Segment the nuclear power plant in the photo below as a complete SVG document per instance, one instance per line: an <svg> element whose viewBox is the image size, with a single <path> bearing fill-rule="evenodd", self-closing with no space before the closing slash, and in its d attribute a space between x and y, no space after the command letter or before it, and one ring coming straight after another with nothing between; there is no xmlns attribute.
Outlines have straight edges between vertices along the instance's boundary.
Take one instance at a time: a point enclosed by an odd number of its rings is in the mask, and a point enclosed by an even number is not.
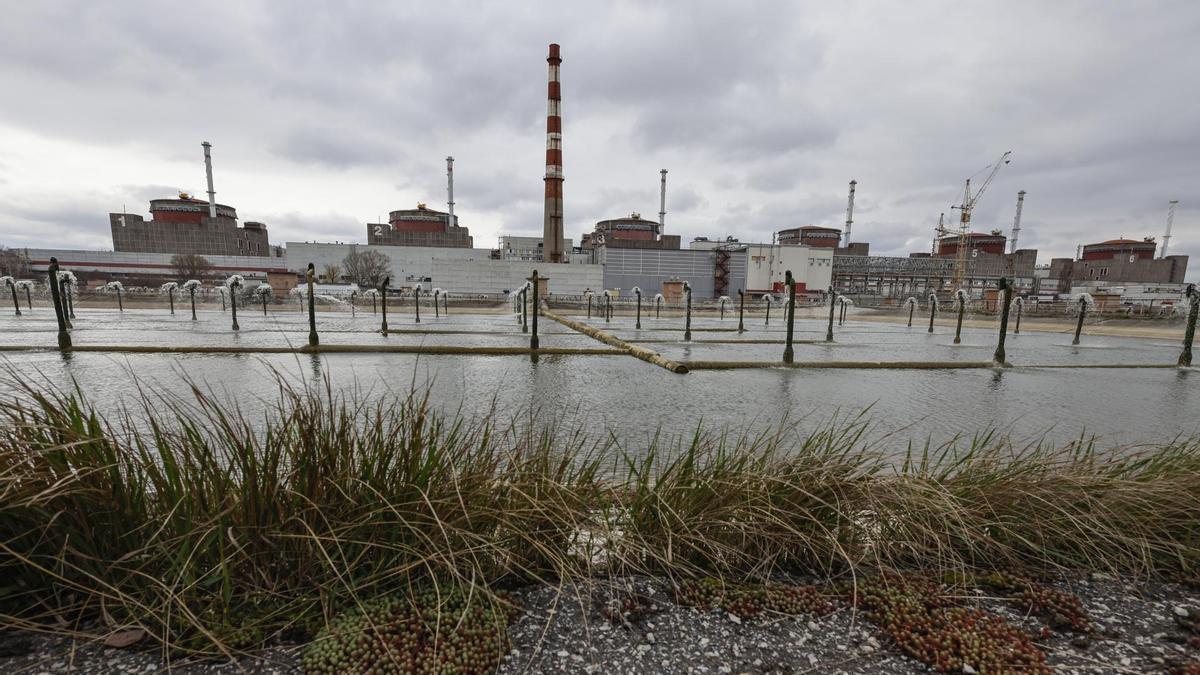
<svg viewBox="0 0 1200 675"><path fill-rule="evenodd" d="M413 208L391 210L385 222L366 222L365 243L288 242L285 247L270 247L264 223L251 221L238 226L236 209L216 202L211 143L203 142L207 201L182 192L177 197L150 200L150 220L126 212L109 214L113 252L28 249L24 253L35 269L44 269L53 254L84 281L169 276L174 255L193 254L212 258L213 270L290 283L282 277L300 275L309 263L334 270L352 251L378 251L388 259L394 287L423 286L465 293L501 293L522 287L533 263L543 263L544 286L552 294L570 295L606 289L618 294L636 286L646 291L687 280L698 298L744 293L755 295L783 292L785 271L793 272L798 293L820 299L828 290L881 304L925 293L948 294L959 288L979 297L1004 277L1023 295L1056 294L1134 283L1182 286L1188 256L1167 255L1177 201L1170 201L1160 254L1152 238L1118 238L1081 246L1076 258L1055 258L1047 265L1037 265L1037 250L1017 248L1026 191L1018 192L1010 238L1001 229L973 230L971 212L998 172L1011 161L1011 151L1003 154L983 181L965 181L957 230L939 218L931 250L891 256L872 255L863 222L855 226L855 198L861 187L857 180L849 180L844 226L780 224L770 242L743 241L743 233L709 233L720 236L694 238L685 249L680 234L665 232L668 169L659 170L657 221L623 205L611 205L626 215L598 214L575 248L565 232L561 45L548 45L543 227L541 237L501 233L497 248L475 248L474 238L456 213L454 156L446 156L446 209L442 211L419 201Z"/></svg>

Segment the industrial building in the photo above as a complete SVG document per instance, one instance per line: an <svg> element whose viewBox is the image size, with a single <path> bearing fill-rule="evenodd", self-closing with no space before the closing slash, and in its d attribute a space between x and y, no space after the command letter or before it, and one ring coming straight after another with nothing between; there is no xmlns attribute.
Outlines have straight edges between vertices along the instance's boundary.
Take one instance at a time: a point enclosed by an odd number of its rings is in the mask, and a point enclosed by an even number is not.
<svg viewBox="0 0 1200 675"><path fill-rule="evenodd" d="M1007 238L999 232L958 234L940 237L937 242L937 255L914 253L907 257L866 255L867 244L855 243L844 249L836 249L833 261L833 283L838 293L896 298L934 293L946 293L961 287L979 297L986 288L994 288L1001 277L1009 278L1019 292L1033 292L1037 250L1025 249L1005 254ZM959 263L959 245L966 242L961 281L956 283L956 268Z"/></svg>
<svg viewBox="0 0 1200 675"><path fill-rule="evenodd" d="M1101 287L1113 285L1140 284L1183 284L1187 269L1188 255L1171 255L1155 258L1157 245L1153 237L1147 237L1140 240L1121 238L1083 245L1078 259L1056 258L1051 260L1047 276L1042 282L1041 293L1068 293L1072 288L1087 285Z"/></svg>
<svg viewBox="0 0 1200 675"><path fill-rule="evenodd" d="M139 215L124 213L110 213L109 218L114 251L134 253L194 254L208 256L256 256L269 257L271 253L266 226L260 222L248 222L238 227L236 210L230 206L216 203L213 183L211 143L202 142L204 153L209 200L199 200L181 191L176 198L155 199L150 202L151 220L147 221Z"/></svg>
<svg viewBox="0 0 1200 675"><path fill-rule="evenodd" d="M498 247L494 252L493 258L503 260L541 261L543 257L543 241L541 237L506 235L500 235L498 243ZM572 241L568 238L561 242L562 251L571 251L573 247Z"/></svg>
<svg viewBox="0 0 1200 675"><path fill-rule="evenodd" d="M43 274L48 270L50 257L57 257L61 269L73 272L83 287L95 287L114 280L122 281L126 286L155 286L166 280L184 281L172 261L174 255L169 253L146 253L29 248L19 251L28 259L32 272ZM281 249L276 249L281 256L234 256L208 255L204 256L209 265L207 277L218 282L234 274L242 275L249 281L269 282L275 289L286 289L296 286L297 275L289 269Z"/></svg>
<svg viewBox="0 0 1200 675"><path fill-rule="evenodd" d="M443 248L288 242L287 268L295 274L301 274L309 262L320 269L328 265L340 265L350 252L376 251L388 258L392 288L409 288L420 286L428 290L436 287L454 293L498 294L519 289L536 266L545 281L543 286L551 295L582 295L586 290L603 288L603 272L600 266L586 264L556 265L548 270L532 261L495 260L490 249L458 248Z"/></svg>
<svg viewBox="0 0 1200 675"><path fill-rule="evenodd" d="M140 253L167 253L232 256L256 256L269 257L271 253L266 226L260 222L247 222L242 226L238 226L236 210L232 207L196 199L185 193L180 193L176 199L155 199L150 202L151 220L147 221L140 215L125 213L110 213L109 217L114 251Z"/></svg>
<svg viewBox="0 0 1200 675"><path fill-rule="evenodd" d="M587 252L602 245L617 248L632 248L662 250L681 250L681 238L677 235L661 235L661 223L642 218L639 213L635 212L626 217L604 220L597 222L592 232L583 234L580 246Z"/></svg>
<svg viewBox="0 0 1200 675"><path fill-rule="evenodd" d="M367 241L368 245L452 248L472 248L473 244L468 228L459 226L457 218L448 212L443 212L428 208L424 203L418 203L415 209L399 210L389 212L388 223L371 223L367 225Z"/></svg>

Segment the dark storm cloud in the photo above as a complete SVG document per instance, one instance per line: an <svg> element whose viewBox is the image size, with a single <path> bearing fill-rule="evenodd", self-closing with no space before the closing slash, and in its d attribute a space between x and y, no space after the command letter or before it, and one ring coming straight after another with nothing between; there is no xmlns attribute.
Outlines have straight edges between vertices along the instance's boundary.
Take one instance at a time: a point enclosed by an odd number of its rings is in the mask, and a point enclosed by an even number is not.
<svg viewBox="0 0 1200 675"><path fill-rule="evenodd" d="M1043 262L1097 237L1162 236L1167 199L1181 199L1172 251L1200 256L1200 134L1200 88L1191 72L1200 56L1200 6L1180 1L1141 5L1017 2L998 5L926 2L889 7L873 3L611 3L600 5L442 3L438 6L391 3L204 3L169 12L156 2L91 3L58 1L9 7L0 28L0 85L11 94L0 109L0 224L0 239L105 241L105 213L128 199L130 211L143 212L148 198L203 186L197 143L207 138L216 145L218 188L270 224L272 239L362 239L363 222L419 199L440 208L445 195L444 156L456 155L456 209L482 246L498 232L540 232L547 42L562 43L567 225L573 239L598 220L633 211L658 213L657 169L670 168L667 223L673 233L764 240L781 227L812 223L841 226L848 180L860 180L854 234L882 254L925 250L938 215L961 201L962 181L1011 148L1015 153L976 208L975 229L1011 228L1017 189L1029 190L1021 243L1041 249ZM22 162L52 164L61 151L89 185L54 184L55 169L41 170L37 199L66 206L37 212L9 152L20 145ZM148 159L144 170L128 167L114 187L105 165L128 156Z"/></svg>

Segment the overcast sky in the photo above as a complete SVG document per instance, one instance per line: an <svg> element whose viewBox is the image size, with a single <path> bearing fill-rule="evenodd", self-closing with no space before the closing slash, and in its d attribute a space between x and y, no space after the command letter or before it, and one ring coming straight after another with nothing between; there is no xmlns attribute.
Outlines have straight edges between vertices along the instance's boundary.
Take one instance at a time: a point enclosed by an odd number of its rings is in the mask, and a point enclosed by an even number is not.
<svg viewBox="0 0 1200 675"><path fill-rule="evenodd" d="M637 212L657 218L659 168L669 168L666 233L769 241L774 230L805 224L842 225L849 179L858 179L853 238L884 255L928 250L937 216L961 200L962 182L1011 149L1014 154L977 205L974 229L1012 228L1017 190L1027 190L1020 243L1040 250L1040 260L1073 255L1077 244L1117 237L1163 237L1168 200L1180 199L1170 251L1193 255L1189 279L1200 279L1200 2L821 2L533 3L233 2L223 3L55 2L5 2L0 43L0 245L111 248L107 212L147 213L149 199L205 190L201 140L212 141L218 201L237 207L241 219L266 221L272 241L365 241L366 223L421 201L445 209L445 155L455 156L457 213L480 247L493 247L500 233L540 235L542 227L547 44L562 44L566 231L575 241L597 221Z"/></svg>

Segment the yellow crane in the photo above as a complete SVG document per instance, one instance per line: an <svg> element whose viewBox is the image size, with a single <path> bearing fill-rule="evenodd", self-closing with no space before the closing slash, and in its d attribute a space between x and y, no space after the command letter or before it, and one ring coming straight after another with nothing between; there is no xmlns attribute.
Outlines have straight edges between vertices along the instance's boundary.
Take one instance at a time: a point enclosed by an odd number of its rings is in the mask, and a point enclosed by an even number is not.
<svg viewBox="0 0 1200 675"><path fill-rule="evenodd" d="M960 228L953 281L955 288L961 287L965 276L967 257L967 245L969 238L971 215L975 206L1002 166L1010 162L1011 151L1006 151L995 163L983 168L980 172L991 168L990 173L973 194L971 190L971 178L966 179L962 204L951 208L960 210Z"/></svg>

